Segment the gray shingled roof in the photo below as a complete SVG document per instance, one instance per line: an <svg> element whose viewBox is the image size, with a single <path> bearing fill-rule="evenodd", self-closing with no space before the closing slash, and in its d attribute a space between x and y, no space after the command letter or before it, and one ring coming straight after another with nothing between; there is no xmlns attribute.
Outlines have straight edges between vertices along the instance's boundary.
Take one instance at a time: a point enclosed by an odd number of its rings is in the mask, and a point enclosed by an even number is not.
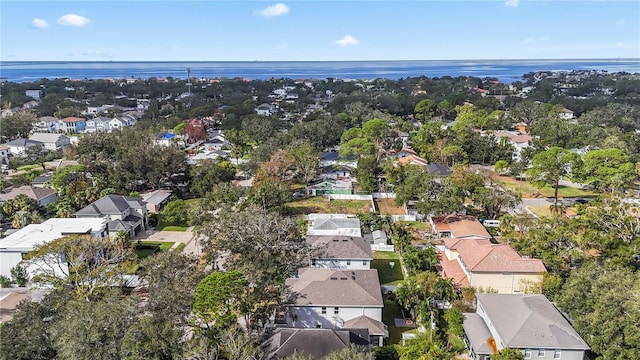
<svg viewBox="0 0 640 360"><path fill-rule="evenodd" d="M296 304L301 307L310 305L317 306L360 306L383 307L383 303L377 270L342 270L318 268L303 268L299 270L299 277L287 279L286 284L296 296Z"/></svg>
<svg viewBox="0 0 640 360"><path fill-rule="evenodd" d="M385 327L384 323L369 317L365 315L362 315L357 317L350 320L344 322L343 328L348 329L354 328L355 329L359 329L363 328L368 330L369 334L374 335L385 335Z"/></svg>
<svg viewBox="0 0 640 360"><path fill-rule="evenodd" d="M315 249L319 250L319 254L315 258L322 259L354 259L369 260L373 259L369 242L362 237L340 236L307 236L306 240L309 245Z"/></svg>
<svg viewBox="0 0 640 360"><path fill-rule="evenodd" d="M323 219L318 219L313 222L313 230L334 230L338 229L349 228L360 229L360 223L359 219L355 218L327 218Z"/></svg>
<svg viewBox="0 0 640 360"><path fill-rule="evenodd" d="M284 328L275 328L265 343L264 348L268 359L273 359L284 358L295 353L304 354L311 359L321 359L331 353L339 350L348 348L350 344L361 346L368 347L369 343L368 339L369 335L366 329L306 329Z"/></svg>
<svg viewBox="0 0 640 360"><path fill-rule="evenodd" d="M30 136L29 140L31 141L35 141L43 143L56 143L62 136L62 138L66 138L66 136L61 134L53 133L35 133Z"/></svg>
<svg viewBox="0 0 640 360"><path fill-rule="evenodd" d="M487 313L493 325L507 347L522 348L541 348L586 350L590 348L587 344L564 317L544 295L483 294L476 294L478 303Z"/></svg>
<svg viewBox="0 0 640 360"><path fill-rule="evenodd" d="M475 313L464 313L463 327L467 338L471 344L471 346L477 354L492 354L493 351L486 341L492 337L492 336L483 319Z"/></svg>
<svg viewBox="0 0 640 360"><path fill-rule="evenodd" d="M144 203L141 199L122 195L106 195L87 206L79 210L76 215L84 216L88 215L119 214L123 213L126 209L133 208L139 209L145 207Z"/></svg>

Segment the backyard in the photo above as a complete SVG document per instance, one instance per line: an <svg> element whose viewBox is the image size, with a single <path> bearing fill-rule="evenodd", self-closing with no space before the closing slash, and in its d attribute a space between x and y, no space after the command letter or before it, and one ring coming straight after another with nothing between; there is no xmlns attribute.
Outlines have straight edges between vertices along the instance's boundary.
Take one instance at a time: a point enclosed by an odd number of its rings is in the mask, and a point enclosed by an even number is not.
<svg viewBox="0 0 640 360"><path fill-rule="evenodd" d="M523 198L532 197L554 197L554 188L550 186L546 186L542 188L539 188L530 182L526 181L527 180L519 181L512 177L495 175L494 177L498 183L503 187L520 193ZM594 196L593 192L578 188L560 185L558 193L559 197L571 197Z"/></svg>
<svg viewBox="0 0 640 360"><path fill-rule="evenodd" d="M369 212L371 211L371 201L355 200L330 200L320 196L316 196L291 202L287 204L296 214L327 213L354 214Z"/></svg>
<svg viewBox="0 0 640 360"><path fill-rule="evenodd" d="M389 337L386 341L386 345L397 344L401 342L402 338L402 332L406 330L406 329L395 327L395 318L404 318L400 305L392 298L385 297L384 301L383 316L383 323L387 326L389 333Z"/></svg>
<svg viewBox="0 0 640 360"><path fill-rule="evenodd" d="M153 254L158 251L166 251L172 247L176 242L163 242L141 241L135 241L135 252L139 259L145 258ZM182 242L182 248L184 245Z"/></svg>
<svg viewBox="0 0 640 360"><path fill-rule="evenodd" d="M381 215L405 215L405 210L401 207L397 207L394 203L394 199L374 199L378 210Z"/></svg>
<svg viewBox="0 0 640 360"><path fill-rule="evenodd" d="M370 267L377 270L381 285L398 285L404 278L402 272L399 255L394 252L389 252L373 251L373 259ZM390 266L392 262L394 266Z"/></svg>

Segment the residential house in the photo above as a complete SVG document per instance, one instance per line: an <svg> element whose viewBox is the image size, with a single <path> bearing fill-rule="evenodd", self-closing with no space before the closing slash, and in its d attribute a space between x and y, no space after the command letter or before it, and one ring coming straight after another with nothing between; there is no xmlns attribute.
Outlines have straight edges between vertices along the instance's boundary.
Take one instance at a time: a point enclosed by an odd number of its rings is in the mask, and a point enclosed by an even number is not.
<svg viewBox="0 0 640 360"><path fill-rule="evenodd" d="M0 275L11 277L10 269L21 263L25 258L29 252L34 251L37 245L46 244L65 236L74 234L87 235L103 238L108 236L106 227L107 223L106 219L51 218L39 224L30 224L22 228L0 240ZM53 266L49 267L58 275L63 276L67 273L67 263L61 258L58 266ZM27 266L26 270L30 277L31 277L41 270L41 266L37 263L32 263Z"/></svg>
<svg viewBox="0 0 640 360"><path fill-rule="evenodd" d="M42 145L40 142L31 140L26 138L18 138L4 144L2 144L8 147L9 155L20 156L24 154L27 148L34 146Z"/></svg>
<svg viewBox="0 0 640 360"><path fill-rule="evenodd" d="M514 348L520 350L527 360L559 359L566 360L586 360L589 347L558 309L543 295L537 294L510 295L506 294L476 294L477 304L477 309L475 313L464 313L463 326L465 334L465 342L469 348L470 356L475 360L489 360L491 356L504 348Z"/></svg>
<svg viewBox="0 0 640 360"><path fill-rule="evenodd" d="M492 244L489 239L477 238L451 238L445 239L444 251L440 253L441 275L446 278L451 278L458 287L491 288L502 294L522 293L528 291L540 284L546 271L544 264L538 259L523 257L507 244Z"/></svg>
<svg viewBox="0 0 640 360"><path fill-rule="evenodd" d="M343 214L310 214L308 217L309 222L308 226L307 235L316 236L329 236L342 235L347 236L362 237L359 218L353 217L349 217Z"/></svg>
<svg viewBox="0 0 640 360"><path fill-rule="evenodd" d="M281 328L273 327L267 329L265 334L266 340L263 344L263 348L267 359L279 359L286 358L295 354L304 355L306 359L321 360L331 353L342 350L347 349L351 346L365 347L368 350L370 346L369 339L369 334L367 329L328 329L306 328Z"/></svg>
<svg viewBox="0 0 640 360"><path fill-rule="evenodd" d="M64 123L63 127L63 131L66 133L80 133L84 131L86 126L86 120L85 118L73 117L67 117L62 119L63 123Z"/></svg>
<svg viewBox="0 0 640 360"><path fill-rule="evenodd" d="M172 191L163 189L160 189L142 194L141 193L142 201L146 203L147 213L157 213L161 212L164 207L169 201Z"/></svg>
<svg viewBox="0 0 640 360"><path fill-rule="evenodd" d="M144 231L148 225L148 221L146 204L142 199L138 198L120 195L106 195L75 213L76 218L105 218L109 220L108 225L109 235L113 236L120 232L124 231L132 238L136 236L140 231Z"/></svg>
<svg viewBox="0 0 640 360"><path fill-rule="evenodd" d="M26 110L30 110L36 108L39 104L39 102L35 100L34 100L23 104L22 109Z"/></svg>
<svg viewBox="0 0 640 360"><path fill-rule="evenodd" d="M370 336L370 343L375 346L382 346L384 337L389 336L382 321L383 300L377 270L347 270L312 268L301 268L298 273L298 277L287 279L286 284L291 290L295 297L295 303L288 306L286 319L288 327L309 328L367 328Z"/></svg>
<svg viewBox="0 0 640 360"><path fill-rule="evenodd" d="M353 194L353 182L349 179L337 180L329 179L326 180L322 180L306 186L307 195L312 196L318 196L328 194Z"/></svg>
<svg viewBox="0 0 640 360"><path fill-rule="evenodd" d="M343 236L333 235L335 236L307 236L306 241L312 251L309 267L315 268L354 269L370 269L370 264L373 259L371 248L369 241L361 237Z"/></svg>
<svg viewBox="0 0 640 360"><path fill-rule="evenodd" d="M33 187L46 188L51 187L50 182L52 177L52 173L48 173L43 175L37 176L32 180L31 184Z"/></svg>
<svg viewBox="0 0 640 360"><path fill-rule="evenodd" d="M331 179L338 180L347 179L351 180L352 176L353 169L347 166L341 165L333 165L327 166L322 167L321 171L318 177L321 179Z"/></svg>
<svg viewBox="0 0 640 360"><path fill-rule="evenodd" d="M125 127L127 123L125 120L118 118L114 118L109 121L109 132L113 131L114 130L120 130Z"/></svg>
<svg viewBox="0 0 640 360"><path fill-rule="evenodd" d="M37 119L37 120L33 125L33 132L59 132L63 130L58 127L61 125L61 120L55 117L49 116L44 116Z"/></svg>
<svg viewBox="0 0 640 360"><path fill-rule="evenodd" d="M513 131L494 131L489 133L493 134L496 138L496 141L499 143L506 141L514 147L514 152L512 158L518 162L521 158L521 154L523 150L528 147L530 142L533 138L532 136L527 134L523 134Z"/></svg>
<svg viewBox="0 0 640 360"><path fill-rule="evenodd" d="M223 130L216 130L212 129L207 131L208 135L208 138L205 142L205 147L211 151L219 151L224 148L228 148L229 144L224 135Z"/></svg>
<svg viewBox="0 0 640 360"><path fill-rule="evenodd" d="M102 117L98 117L91 119L87 120L85 130L86 133L103 132L110 132L110 123L112 119L107 117Z"/></svg>
<svg viewBox="0 0 640 360"><path fill-rule="evenodd" d="M7 165L9 162L9 158L11 155L10 149L11 149L9 145L4 144L0 144L0 164Z"/></svg>
<svg viewBox="0 0 640 360"><path fill-rule="evenodd" d="M57 195L56 191L50 188L36 187L28 185L24 185L16 188L12 188L9 192L5 193L0 193L0 207L8 200L13 199L17 196L22 194L36 201L39 206L43 207L56 201L57 199Z"/></svg>
<svg viewBox="0 0 640 360"><path fill-rule="evenodd" d="M276 111L276 106L272 104L263 103L255 108L256 113L261 116L269 116L273 115Z"/></svg>
<svg viewBox="0 0 640 360"><path fill-rule="evenodd" d="M335 166L346 166L352 169L357 168L357 160L351 156L344 159L340 157L338 151L332 151L328 152L324 152L321 154L320 167Z"/></svg>
<svg viewBox="0 0 640 360"><path fill-rule="evenodd" d="M25 95L28 97L30 97L36 100L40 100L41 96L41 89L30 89L25 91Z"/></svg>
<svg viewBox="0 0 640 360"><path fill-rule="evenodd" d="M69 137L61 134L53 133L40 133L36 132L29 137L29 140L38 142L44 145L45 150L55 151L60 150L64 147L70 145L70 141Z"/></svg>
<svg viewBox="0 0 640 360"><path fill-rule="evenodd" d="M163 134L158 135L158 137L154 142L159 145L168 146L166 147L175 146L176 142L175 142L177 138L175 134L168 132Z"/></svg>
<svg viewBox="0 0 640 360"><path fill-rule="evenodd" d="M473 216L458 214L454 214L442 217L429 217L429 221L432 227L434 234L439 238L455 238L476 237L480 238L491 239L492 237L481 223Z"/></svg>
<svg viewBox="0 0 640 360"><path fill-rule="evenodd" d="M193 143L207 139L207 133L203 121L199 119L193 119L189 120L188 119L185 129L186 136L189 143Z"/></svg>
<svg viewBox="0 0 640 360"><path fill-rule="evenodd" d="M558 117L563 120L570 120L574 118L574 112L571 110L564 108L558 110Z"/></svg>

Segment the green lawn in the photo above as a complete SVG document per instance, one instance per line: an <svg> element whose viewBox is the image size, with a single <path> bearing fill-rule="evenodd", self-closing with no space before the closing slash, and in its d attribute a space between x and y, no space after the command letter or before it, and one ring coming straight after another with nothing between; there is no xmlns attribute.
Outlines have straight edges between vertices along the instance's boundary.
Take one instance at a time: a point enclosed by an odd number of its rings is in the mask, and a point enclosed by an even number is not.
<svg viewBox="0 0 640 360"><path fill-rule="evenodd" d="M524 197L531 197L537 194L541 195L543 197L554 197L554 188L549 186L541 188L536 187L535 185L527 181L519 181L514 178L505 176L496 176L495 178L502 187L518 192ZM571 197L594 196L593 192L572 187L564 186L559 186L558 193L559 197Z"/></svg>
<svg viewBox="0 0 640 360"><path fill-rule="evenodd" d="M138 244L145 245L156 245L160 246L159 251L166 251L172 247L176 242L164 242L142 241L134 241L134 246ZM134 251L140 260L141 259L145 258L153 254L155 252L151 249L139 249ZM184 244L181 245L184 247ZM181 249L180 247L177 248Z"/></svg>
<svg viewBox="0 0 640 360"><path fill-rule="evenodd" d="M404 278L402 272L400 261L399 259L374 259L371 263L371 269L377 269L381 285L396 285L401 282ZM390 262L395 262L393 267L390 266Z"/></svg>
<svg viewBox="0 0 640 360"><path fill-rule="evenodd" d="M387 340L387 345L396 344L400 343L402 339L402 332L407 329L397 328L394 324L394 319L403 317L400 305L396 301L388 299L384 299L383 318L383 323L388 326L389 336Z"/></svg>
<svg viewBox="0 0 640 360"><path fill-rule="evenodd" d="M320 196L297 200L286 204L287 206L294 210L294 213L299 214L322 213L356 214L362 212L369 212L371 209L371 201L355 200L330 200L321 196Z"/></svg>
<svg viewBox="0 0 640 360"><path fill-rule="evenodd" d="M394 252L380 251L373 251L373 258L376 259L395 260L399 260L399 256L398 254Z"/></svg>
<svg viewBox="0 0 640 360"><path fill-rule="evenodd" d="M184 232L189 228L186 226L182 226L164 225L161 221L155 228L156 231L171 231Z"/></svg>

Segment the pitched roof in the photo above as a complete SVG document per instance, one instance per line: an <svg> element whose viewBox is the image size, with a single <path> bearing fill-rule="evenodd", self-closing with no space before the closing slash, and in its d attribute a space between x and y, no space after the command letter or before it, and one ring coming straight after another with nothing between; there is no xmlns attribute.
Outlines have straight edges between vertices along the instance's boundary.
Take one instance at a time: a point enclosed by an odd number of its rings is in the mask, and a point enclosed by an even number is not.
<svg viewBox="0 0 640 360"><path fill-rule="evenodd" d="M429 172L435 175L448 176L452 174L452 170L446 165L442 164L429 164L427 165L426 165Z"/></svg>
<svg viewBox="0 0 640 360"><path fill-rule="evenodd" d="M458 259L448 260L444 253L440 252L439 255L440 261L440 265L442 269L441 276L452 279L455 286L460 288L469 287L470 285L469 281L466 275L457 260Z"/></svg>
<svg viewBox="0 0 640 360"><path fill-rule="evenodd" d="M361 315L350 320L344 322L343 328L367 329L370 335L385 335L385 324L377 320L371 318L365 315Z"/></svg>
<svg viewBox="0 0 640 360"><path fill-rule="evenodd" d="M532 136L525 134L517 134L512 132L504 131L494 131L493 133L497 138L508 137L511 142L514 143L527 143L532 140Z"/></svg>
<svg viewBox="0 0 640 360"><path fill-rule="evenodd" d="M415 165L426 166L429 164L427 160L416 155L408 155L398 159L398 162L404 165L408 165L411 164Z"/></svg>
<svg viewBox="0 0 640 360"><path fill-rule="evenodd" d="M306 241L311 247L320 251L316 258L322 259L326 258L337 259L372 259L371 247L368 241L361 237L343 236L334 235L332 236L307 236Z"/></svg>
<svg viewBox="0 0 640 360"><path fill-rule="evenodd" d="M159 204L171 196L172 192L171 190L159 189L154 191L142 194L141 195L143 201L150 204Z"/></svg>
<svg viewBox="0 0 640 360"><path fill-rule="evenodd" d="M4 201L15 198L17 195L21 194L25 195L30 198L38 201L52 194L55 194L55 190L49 188L45 188L35 187L29 185L25 185L13 189L7 193L0 194L0 200Z"/></svg>
<svg viewBox="0 0 640 360"><path fill-rule="evenodd" d="M26 147L34 145L41 144L41 142L32 140L25 138L19 138L3 144L7 146Z"/></svg>
<svg viewBox="0 0 640 360"><path fill-rule="evenodd" d="M355 228L360 229L360 223L359 219L355 218L326 218L322 219L316 219L313 223L313 228L316 230L335 230L339 229L348 228L354 229Z"/></svg>
<svg viewBox="0 0 640 360"><path fill-rule="evenodd" d="M62 119L63 122L68 123L77 122L86 121L86 119L77 117L67 117Z"/></svg>
<svg viewBox="0 0 640 360"><path fill-rule="evenodd" d="M523 295L501 294L475 294L479 305L486 313L496 331L505 343L505 347L524 348L539 348L589 350L589 347L567 320L544 295L536 294Z"/></svg>
<svg viewBox="0 0 640 360"><path fill-rule="evenodd" d="M56 143L61 137L63 138L67 138L65 135L53 133L33 133L29 138L29 140L34 141L36 141L44 143Z"/></svg>
<svg viewBox="0 0 640 360"><path fill-rule="evenodd" d="M470 272L502 272L525 273L543 273L547 271L541 260L530 258L523 258L512 248L506 244L493 244L482 241L468 239L463 241L457 246L458 256Z"/></svg>
<svg viewBox="0 0 640 360"><path fill-rule="evenodd" d="M437 231L444 231L451 230L451 237L468 237L473 236L487 238L491 238L491 236L486 229L475 217L471 216L456 214L440 217L433 218L433 222Z"/></svg>
<svg viewBox="0 0 640 360"><path fill-rule="evenodd" d="M476 354L493 354L494 352L490 346L488 341L492 336L483 319L477 313L463 313L463 328L466 336Z"/></svg>
<svg viewBox="0 0 640 360"><path fill-rule="evenodd" d="M285 328L275 328L263 346L269 359L285 358L295 353L304 354L312 359L322 359L331 353L339 350L348 348L352 343L356 345L368 347L369 343L368 339L369 335L365 329L319 329L307 328L303 329Z"/></svg>
<svg viewBox="0 0 640 360"><path fill-rule="evenodd" d="M76 214L81 216L92 215L115 214L122 214L126 209L133 208L146 208L146 206L141 199L122 195L106 195L87 206L79 210Z"/></svg>
<svg viewBox="0 0 640 360"><path fill-rule="evenodd" d="M286 283L297 296L295 303L299 306L311 305L316 306L361 306L382 307L383 303L377 270L344 270L313 268L301 268L299 272L299 277L287 279Z"/></svg>

